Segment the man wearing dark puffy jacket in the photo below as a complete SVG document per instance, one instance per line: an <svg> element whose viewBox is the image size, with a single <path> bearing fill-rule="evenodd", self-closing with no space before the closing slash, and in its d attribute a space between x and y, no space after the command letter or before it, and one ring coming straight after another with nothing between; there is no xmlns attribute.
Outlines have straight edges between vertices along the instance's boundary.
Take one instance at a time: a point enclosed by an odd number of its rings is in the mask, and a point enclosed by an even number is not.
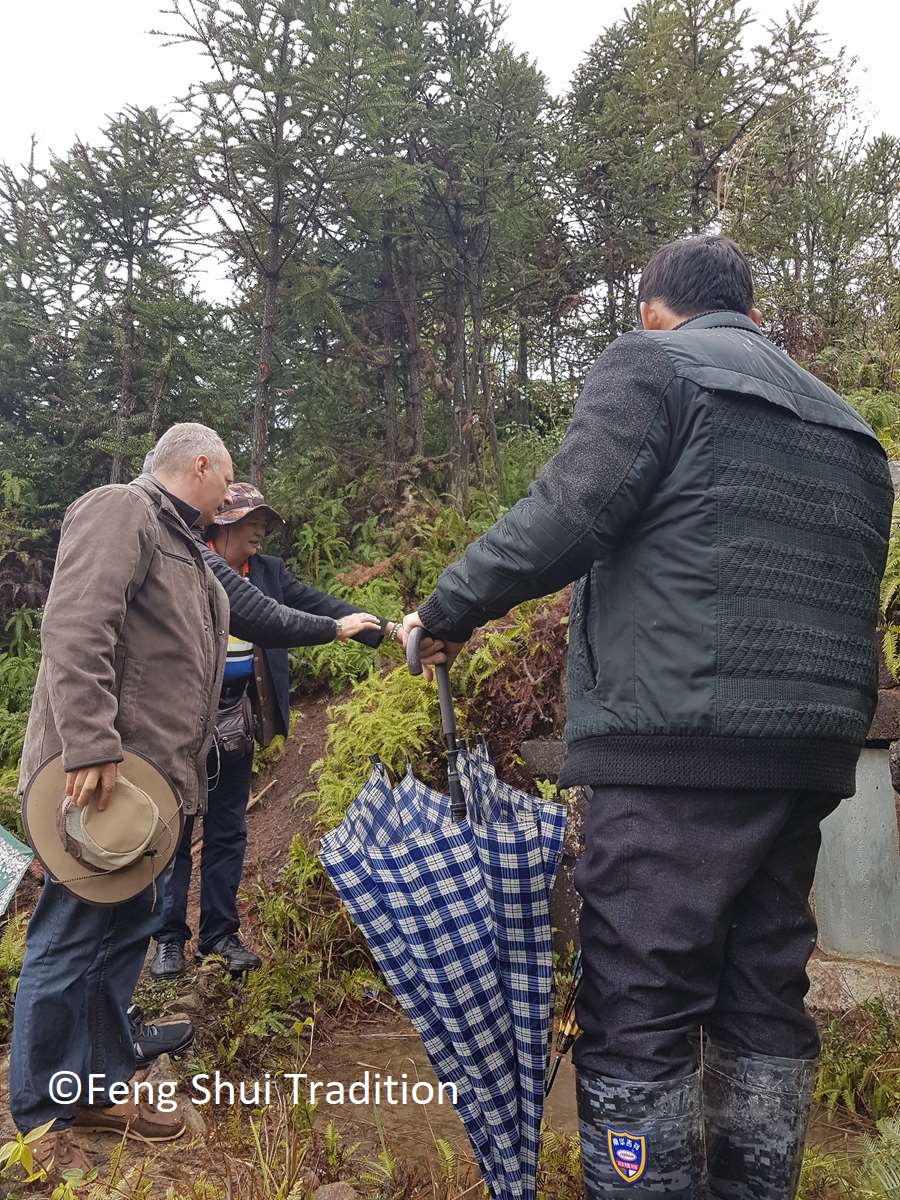
<svg viewBox="0 0 900 1200"><path fill-rule="evenodd" d="M720 1197L779 1200L795 1195L820 1039L805 1009L806 966L817 932L807 904L820 843L819 823L855 786L855 768L876 700L875 625L893 501L887 461L872 431L842 399L762 336L748 264L734 242L705 236L664 246L650 261L638 287L642 330L619 337L594 364L559 452L520 502L442 574L435 592L403 626L425 625L427 662L450 659L474 629L522 602L573 582L567 681L567 758L559 783L591 788L586 850L577 868L585 974L576 1011L582 1032L575 1051L586 1197Z"/></svg>

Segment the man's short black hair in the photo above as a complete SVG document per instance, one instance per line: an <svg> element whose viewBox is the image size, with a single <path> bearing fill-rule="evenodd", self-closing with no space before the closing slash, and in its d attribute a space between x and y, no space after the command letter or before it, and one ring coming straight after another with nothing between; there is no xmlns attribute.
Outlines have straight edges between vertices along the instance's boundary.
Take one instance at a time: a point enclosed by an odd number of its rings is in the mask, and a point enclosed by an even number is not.
<svg viewBox="0 0 900 1200"><path fill-rule="evenodd" d="M736 311L747 315L753 307L753 285L749 264L737 244L729 238L718 236L698 236L672 242L657 250L651 257L642 274L638 289L638 304L644 301L661 300L677 315L688 317L711 311Z"/></svg>

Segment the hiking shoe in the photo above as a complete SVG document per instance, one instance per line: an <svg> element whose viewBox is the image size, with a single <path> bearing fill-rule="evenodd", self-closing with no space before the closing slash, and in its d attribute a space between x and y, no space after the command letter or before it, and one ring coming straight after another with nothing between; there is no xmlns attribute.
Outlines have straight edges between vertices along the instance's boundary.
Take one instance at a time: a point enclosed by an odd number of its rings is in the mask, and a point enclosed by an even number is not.
<svg viewBox="0 0 900 1200"><path fill-rule="evenodd" d="M194 1040L194 1029L192 1024L185 1020L176 1020L157 1023L144 1023L141 1009L133 1004L127 1011L133 1040L136 1065L139 1069L163 1054L176 1055L188 1048Z"/></svg>
<svg viewBox="0 0 900 1200"><path fill-rule="evenodd" d="M92 1170L92 1165L81 1147L74 1139L72 1133L67 1129L55 1131L50 1131L34 1142L30 1143L35 1169L42 1168L47 1174L46 1184L54 1187L64 1181L64 1172L80 1171L84 1177Z"/></svg>
<svg viewBox="0 0 900 1200"><path fill-rule="evenodd" d="M204 959L211 956L221 957L225 961L226 967L230 974L237 976L260 967L263 960L257 955L243 946L237 936L233 934L224 936L214 943L207 951L197 954L196 961L200 962Z"/></svg>
<svg viewBox="0 0 900 1200"><path fill-rule="evenodd" d="M143 1141L156 1142L175 1140L185 1132L185 1124L177 1112L171 1113L160 1112L158 1108L145 1100L136 1103L132 1100L107 1107L95 1106L75 1107L73 1126L85 1130L109 1132Z"/></svg>
<svg viewBox="0 0 900 1200"><path fill-rule="evenodd" d="M155 954L150 967L150 975L156 979L171 979L179 977L184 974L186 969L183 943L176 940L158 941Z"/></svg>

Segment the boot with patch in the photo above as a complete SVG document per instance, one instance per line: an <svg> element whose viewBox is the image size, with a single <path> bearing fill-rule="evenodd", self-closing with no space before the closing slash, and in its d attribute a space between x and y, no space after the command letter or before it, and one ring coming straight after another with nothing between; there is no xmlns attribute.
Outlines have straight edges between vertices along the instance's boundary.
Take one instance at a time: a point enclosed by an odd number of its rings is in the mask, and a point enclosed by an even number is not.
<svg viewBox="0 0 900 1200"><path fill-rule="evenodd" d="M799 1180L817 1061L746 1054L717 1043L708 1042L704 1053L703 1094L710 1196L720 1200L794 1200Z"/></svg>
<svg viewBox="0 0 900 1200"><path fill-rule="evenodd" d="M705 1195L705 1166L702 1141L701 1085L699 1072L672 1082L645 1083L615 1079L585 1071L577 1072L577 1093L585 1200L616 1197L638 1200L667 1196L676 1200L701 1200Z"/></svg>

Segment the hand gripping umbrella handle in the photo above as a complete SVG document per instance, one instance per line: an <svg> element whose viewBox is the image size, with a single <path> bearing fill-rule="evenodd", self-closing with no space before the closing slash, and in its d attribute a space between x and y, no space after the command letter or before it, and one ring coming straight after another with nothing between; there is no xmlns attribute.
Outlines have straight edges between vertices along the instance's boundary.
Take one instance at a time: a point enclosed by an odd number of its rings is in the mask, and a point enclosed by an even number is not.
<svg viewBox="0 0 900 1200"><path fill-rule="evenodd" d="M435 664L443 736L450 750L449 739L453 740L453 749L457 749L456 722L447 664ZM422 674L423 669L421 661L421 641L426 631L420 627L416 627L411 632L407 642L406 653L408 669L412 675L417 676Z"/></svg>
<svg viewBox="0 0 900 1200"><path fill-rule="evenodd" d="M451 803L451 810L454 820L463 820L466 814L466 804L456 760L460 750L457 738L456 721L450 684L448 667L444 664L435 664L442 729L448 759L448 787ZM410 632L406 647L407 666L412 675L421 675L423 670L421 659L421 641L426 631L420 627L416 627Z"/></svg>

